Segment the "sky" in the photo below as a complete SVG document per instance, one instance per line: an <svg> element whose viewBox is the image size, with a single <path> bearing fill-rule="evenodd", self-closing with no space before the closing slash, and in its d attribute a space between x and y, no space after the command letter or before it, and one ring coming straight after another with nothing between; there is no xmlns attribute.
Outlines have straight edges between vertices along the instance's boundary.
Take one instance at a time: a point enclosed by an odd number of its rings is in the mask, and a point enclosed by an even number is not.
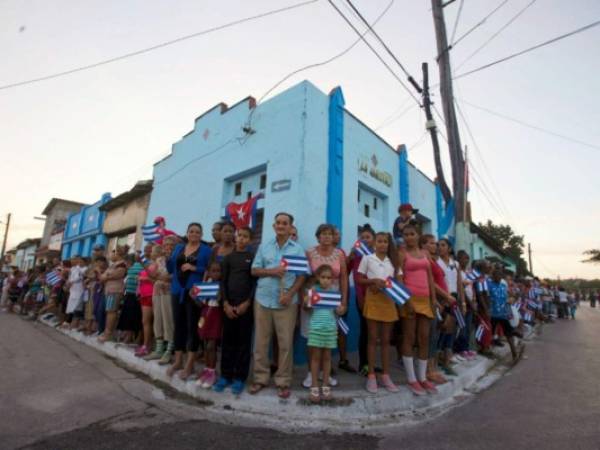
<svg viewBox="0 0 600 450"><path fill-rule="evenodd" d="M322 0L277 15L258 19L120 61L46 81L0 90L0 163L3 187L0 191L0 221L13 212L8 249L27 237L40 237L44 223L36 219L52 197L94 203L105 191L116 195L131 188L138 179L152 178L152 164L170 152L171 145L192 129L194 118L219 102L233 104L249 95L259 98L287 74L303 66L328 59L350 46L357 37L326 0ZM534 272L545 277L600 278L600 266L581 263L583 250L600 247L600 126L600 108L595 93L600 92L600 26L455 81L455 95L473 136L473 140L459 116L462 142L468 146L472 170L470 197L474 220L509 224L532 245ZM215 1L170 0L88 1L4 0L0 2L0 87L93 63L256 14L301 2L297 0ZM409 159L433 179L435 173L430 140L424 134L424 113L362 42L345 55L328 64L296 74L271 93L270 97L307 78L326 93L339 84L343 89L347 108L395 147L403 142L409 149ZM454 46L450 54L455 74L463 73L600 19L600 3L596 0L538 0L465 64L460 64L532 0L510 0ZM374 28L416 80L421 80L421 62L428 62L432 86L438 81L434 29L429 0L396 0ZM464 0L455 35L456 41L503 1L499 0ZM353 0L356 6L370 22L384 10L391 0ZM587 146L538 131L489 113L480 107L591 145ZM448 35L452 35L461 0L445 7ZM343 0L335 2L363 30ZM449 179L447 148L442 140L446 175ZM441 106L436 87L433 100Z"/></svg>

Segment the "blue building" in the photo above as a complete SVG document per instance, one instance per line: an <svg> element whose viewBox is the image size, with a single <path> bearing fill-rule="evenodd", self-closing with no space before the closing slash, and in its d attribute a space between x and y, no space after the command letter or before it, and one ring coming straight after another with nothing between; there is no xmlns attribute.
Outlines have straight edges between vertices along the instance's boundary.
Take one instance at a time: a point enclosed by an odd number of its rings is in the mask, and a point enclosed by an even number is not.
<svg viewBox="0 0 600 450"><path fill-rule="evenodd" d="M105 193L95 204L83 206L78 212L70 214L67 218L62 245L61 255L62 259L68 259L76 255L86 257L90 257L93 246L97 244L106 245L107 240L105 236L102 232L102 228L106 213L98 209L112 198L110 193Z"/></svg>
<svg viewBox="0 0 600 450"><path fill-rule="evenodd" d="M404 146L395 149L346 109L342 88L336 88L328 95L305 80L258 106L253 98L249 97L230 107L221 103L195 119L194 129L173 145L171 154L154 165L154 185L147 217L164 216L170 229L183 234L188 223L197 220L210 230L210 225L224 215L225 206L232 201L239 203L259 193L265 195L258 203L257 238L268 239L274 235L271 225L274 215L281 210L295 215L300 243L306 248L315 244L315 229L323 222L334 223L341 231L343 248L348 250L356 240L358 227L369 222L376 231L391 231L400 203L410 202L419 209L425 232L441 235L447 234L451 220L444 215L439 192L434 182L408 161Z"/></svg>

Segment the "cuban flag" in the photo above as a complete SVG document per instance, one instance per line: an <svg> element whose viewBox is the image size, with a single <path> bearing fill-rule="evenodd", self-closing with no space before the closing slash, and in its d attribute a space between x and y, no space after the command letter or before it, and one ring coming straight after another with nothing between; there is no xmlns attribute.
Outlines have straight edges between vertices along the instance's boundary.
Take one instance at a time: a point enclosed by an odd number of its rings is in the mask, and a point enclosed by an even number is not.
<svg viewBox="0 0 600 450"><path fill-rule="evenodd" d="M309 275L311 272L308 260L305 256L284 255L281 260L280 265L286 269L286 271L297 275Z"/></svg>
<svg viewBox="0 0 600 450"><path fill-rule="evenodd" d="M162 237L160 233L159 232L159 225L154 223L150 225L145 225L141 227L142 229L142 233L145 241L148 242L158 242L161 238Z"/></svg>
<svg viewBox="0 0 600 450"><path fill-rule="evenodd" d="M404 305L410 298L412 294L406 287L394 279L389 277L385 280L386 286L383 291L387 296L400 306Z"/></svg>
<svg viewBox="0 0 600 450"><path fill-rule="evenodd" d="M204 283L200 283L194 284L190 292L191 295L195 300L204 301L217 298L219 293L219 289L220 287L219 283L209 282Z"/></svg>
<svg viewBox="0 0 600 450"><path fill-rule="evenodd" d="M467 279L473 282L474 282L481 277L481 273L480 273L476 270L474 269L467 273Z"/></svg>
<svg viewBox="0 0 600 450"><path fill-rule="evenodd" d="M476 288L478 292L488 292L488 284L487 279L484 278L476 283Z"/></svg>
<svg viewBox="0 0 600 450"><path fill-rule="evenodd" d="M362 256L367 256L372 254L373 253L369 248L365 242L361 240L357 240L354 244L353 247L356 253Z"/></svg>
<svg viewBox="0 0 600 450"><path fill-rule="evenodd" d="M46 284L52 287L56 286L61 280L60 274L55 270L51 271L46 274Z"/></svg>
<svg viewBox="0 0 600 450"><path fill-rule="evenodd" d="M260 193L251 197L243 203L237 203L231 202L226 205L225 210L225 216L234 224L236 228L247 227L254 227L256 224L257 201L264 196Z"/></svg>
<svg viewBox="0 0 600 450"><path fill-rule="evenodd" d="M540 308L540 305L535 301L529 300L527 303L527 307L532 308L530 309L536 310Z"/></svg>
<svg viewBox="0 0 600 450"><path fill-rule="evenodd" d="M341 304L342 298L342 294L338 291L324 291L316 289L312 289L309 291L310 305L313 308L338 308Z"/></svg>
<svg viewBox="0 0 600 450"><path fill-rule="evenodd" d="M526 310L523 315L523 318L524 322L532 322L533 318L532 313Z"/></svg>
<svg viewBox="0 0 600 450"><path fill-rule="evenodd" d="M475 337L477 342L481 342L482 341L486 331L485 325L481 324L477 327L475 334Z"/></svg>
<svg viewBox="0 0 600 450"><path fill-rule="evenodd" d="M518 302L515 302L513 306L518 310L521 310L522 306L522 302L520 301L516 301Z"/></svg>
<svg viewBox="0 0 600 450"><path fill-rule="evenodd" d="M453 312L456 319L457 325L460 329L464 329L466 327L466 323L464 317L462 313L457 305L454 305L452 309L453 309Z"/></svg>
<svg viewBox="0 0 600 450"><path fill-rule="evenodd" d="M340 330L344 335L348 335L350 330L349 327L342 317L338 317L337 322L338 326Z"/></svg>

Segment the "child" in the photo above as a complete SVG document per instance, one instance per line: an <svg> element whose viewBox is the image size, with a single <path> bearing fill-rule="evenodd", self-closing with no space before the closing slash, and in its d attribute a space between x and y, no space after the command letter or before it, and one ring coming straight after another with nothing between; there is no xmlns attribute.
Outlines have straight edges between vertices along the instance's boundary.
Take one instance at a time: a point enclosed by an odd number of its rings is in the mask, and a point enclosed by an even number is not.
<svg viewBox="0 0 600 450"><path fill-rule="evenodd" d="M335 314L341 315L345 313L346 308L346 304L341 304L336 310L328 308L314 309L310 317L309 328L308 346L311 347L311 361L310 366L312 378L312 385L310 389L310 401L313 403L319 403L321 399L326 400L331 400L332 396L329 384L330 380L331 364L331 350L336 348L337 344L337 324ZM323 264L315 271L315 278L317 281L313 288L325 291L333 290L333 268L327 264ZM323 381L320 391L318 385L319 374L322 370ZM311 298L307 296L304 303L310 306Z"/></svg>
<svg viewBox="0 0 600 450"><path fill-rule="evenodd" d="M396 249L390 233L378 232L375 236L375 252L362 258L358 269L359 277L359 283L367 287L363 313L367 321L368 333L368 374L366 386L367 392L376 393L378 389L375 373L376 347L380 338L381 348L382 372L381 381L386 389L391 392L397 392L398 388L392 381L389 374L390 366L390 360L389 351L391 334L394 322L398 321L398 312L394 302L385 295L383 291L386 285L385 280L390 277L401 280L401 273L398 266ZM381 326L381 333L378 331Z"/></svg>
<svg viewBox="0 0 600 450"><path fill-rule="evenodd" d="M241 227L237 232L234 251L223 258L222 266L221 289L221 296L224 310L221 361L221 376L213 388L217 392L221 392L230 384L233 395L241 395L249 372L251 356L252 334L253 324L252 303L255 287L255 280L251 275L251 266L254 254L249 250L249 245L252 238L252 230L248 227Z"/></svg>
<svg viewBox="0 0 600 450"><path fill-rule="evenodd" d="M398 209L399 216L395 220L393 227L393 235L396 245L401 246L403 245L403 230L406 225L410 223L413 224L417 224L415 215L418 211L418 209L414 209L410 203L405 203L400 205Z"/></svg>
<svg viewBox="0 0 600 450"><path fill-rule="evenodd" d="M152 246L150 249L150 258L144 268L139 274L138 283L138 290L139 302L141 306L143 334L143 344L135 351L135 356L144 357L150 354L152 340L153 318L153 289L154 281L150 276L150 272L156 269L156 264L152 262Z"/></svg>
<svg viewBox="0 0 600 450"><path fill-rule="evenodd" d="M124 279L127 272L127 266L124 258L128 251L128 246L118 246L113 251L111 257L111 264L104 273L100 276L100 280L104 283L106 322L103 334L97 340L102 343L113 338L113 334L117 323L117 314L123 296L124 288Z"/></svg>
<svg viewBox="0 0 600 450"><path fill-rule="evenodd" d="M222 311L220 307L218 299L210 299L202 308L201 317L198 323L198 332L200 339L204 340L205 344L205 369L200 373L199 378L196 383L203 388L210 389L215 383L217 379L216 373L217 353L217 341L221 338L222 326ZM215 261L209 264L207 274L206 282L219 282L221 278L221 267L220 263Z"/></svg>
<svg viewBox="0 0 600 450"><path fill-rule="evenodd" d="M144 269L139 259L135 256L131 254L126 254L126 263L128 268L125 279L125 294L118 322L117 329L122 332L120 338L124 344L134 344L136 341L141 328L142 319L141 316L141 306L139 302L138 291L139 275Z"/></svg>

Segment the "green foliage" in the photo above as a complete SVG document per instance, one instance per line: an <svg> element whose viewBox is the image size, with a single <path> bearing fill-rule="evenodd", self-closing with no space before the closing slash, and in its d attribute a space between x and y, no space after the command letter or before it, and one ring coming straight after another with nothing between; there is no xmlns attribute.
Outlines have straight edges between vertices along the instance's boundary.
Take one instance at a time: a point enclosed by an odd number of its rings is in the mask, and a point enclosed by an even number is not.
<svg viewBox="0 0 600 450"><path fill-rule="evenodd" d="M585 255L589 256L581 262L592 263L600 263L600 250L596 249L592 249L584 252L584 256Z"/></svg>
<svg viewBox="0 0 600 450"><path fill-rule="evenodd" d="M479 227L496 241L502 250L512 259L516 262L517 269L516 272L517 276L531 275L528 270L526 261L523 257L524 251L524 236L516 234L510 225L495 224L489 219L485 224L479 223Z"/></svg>

